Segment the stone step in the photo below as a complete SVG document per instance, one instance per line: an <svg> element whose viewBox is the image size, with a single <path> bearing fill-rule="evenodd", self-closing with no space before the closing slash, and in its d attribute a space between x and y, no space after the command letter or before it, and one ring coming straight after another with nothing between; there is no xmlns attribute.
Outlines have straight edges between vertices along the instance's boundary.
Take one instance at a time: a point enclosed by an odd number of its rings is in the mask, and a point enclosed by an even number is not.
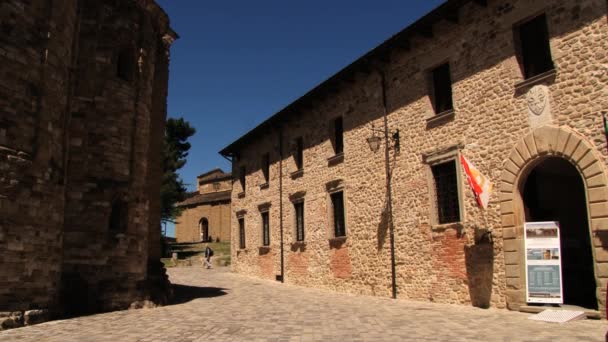
<svg viewBox="0 0 608 342"><path fill-rule="evenodd" d="M601 319L602 317L600 311L590 309L571 305L563 305L558 307L544 306L520 306L520 312L536 314L548 309L555 310L583 311L588 319Z"/></svg>

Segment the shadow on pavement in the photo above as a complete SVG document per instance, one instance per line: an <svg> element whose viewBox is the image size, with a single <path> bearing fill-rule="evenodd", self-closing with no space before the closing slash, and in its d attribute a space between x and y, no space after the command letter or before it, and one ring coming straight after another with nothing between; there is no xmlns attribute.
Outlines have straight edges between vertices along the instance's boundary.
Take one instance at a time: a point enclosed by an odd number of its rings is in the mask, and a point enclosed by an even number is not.
<svg viewBox="0 0 608 342"><path fill-rule="evenodd" d="M202 287L192 286L173 284L173 299L171 300L169 305L181 304L200 298L210 298L215 297L222 296L227 294L224 288L208 287Z"/></svg>

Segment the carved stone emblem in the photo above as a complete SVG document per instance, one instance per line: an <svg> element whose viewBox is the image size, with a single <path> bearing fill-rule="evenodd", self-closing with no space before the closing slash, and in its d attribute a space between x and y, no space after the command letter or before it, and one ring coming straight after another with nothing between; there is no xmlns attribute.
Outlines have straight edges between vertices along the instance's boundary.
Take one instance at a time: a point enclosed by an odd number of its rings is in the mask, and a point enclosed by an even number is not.
<svg viewBox="0 0 608 342"><path fill-rule="evenodd" d="M528 106L531 112L536 115L541 115L544 111L547 105L548 99L548 93L547 88L543 86L538 85L530 89L528 93L526 98Z"/></svg>

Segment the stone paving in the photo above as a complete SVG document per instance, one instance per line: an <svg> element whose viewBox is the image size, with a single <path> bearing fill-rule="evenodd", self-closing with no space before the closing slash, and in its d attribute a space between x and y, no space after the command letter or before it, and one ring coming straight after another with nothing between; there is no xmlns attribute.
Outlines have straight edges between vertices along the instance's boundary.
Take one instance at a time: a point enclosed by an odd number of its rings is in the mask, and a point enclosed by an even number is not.
<svg viewBox="0 0 608 342"><path fill-rule="evenodd" d="M206 270L199 267L170 268L169 274L176 287L175 304L160 308L122 311L48 323L0 332L0 341L233 341L318 341L322 340L351 341L434 341L438 340L461 341L602 341L608 325L607 321L591 320L577 321L562 325L528 320L529 315L505 310L485 309L373 297L355 296L293 286L241 276L228 272L226 268Z"/></svg>

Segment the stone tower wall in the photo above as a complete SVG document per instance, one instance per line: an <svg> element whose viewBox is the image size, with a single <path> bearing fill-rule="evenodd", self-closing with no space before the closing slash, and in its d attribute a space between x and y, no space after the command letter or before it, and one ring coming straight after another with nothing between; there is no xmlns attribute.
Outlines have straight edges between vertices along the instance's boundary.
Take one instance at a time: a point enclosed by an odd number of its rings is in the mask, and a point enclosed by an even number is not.
<svg viewBox="0 0 608 342"><path fill-rule="evenodd" d="M50 2L42 1L25 2L18 0L7 0L0 3L0 21L2 29L0 36L0 274L0 311L46 309L56 304L60 276L63 240L65 167L67 130L66 125L69 119L67 115L71 75L69 70L73 58L72 47L77 11L75 1L63 0Z"/></svg>
<svg viewBox="0 0 608 342"><path fill-rule="evenodd" d="M170 29L167 16L155 2L149 0L127 1L118 0L86 1L65 0L43 1L8 0L0 4L0 22L3 32L0 43L0 205L0 311L24 311L32 309L50 309L53 314L78 314L124 308L134 301L151 299L149 277L162 278L158 263L152 261L160 256L160 222L158 214L160 183L160 155L166 108L169 54L168 49L177 35Z"/></svg>

